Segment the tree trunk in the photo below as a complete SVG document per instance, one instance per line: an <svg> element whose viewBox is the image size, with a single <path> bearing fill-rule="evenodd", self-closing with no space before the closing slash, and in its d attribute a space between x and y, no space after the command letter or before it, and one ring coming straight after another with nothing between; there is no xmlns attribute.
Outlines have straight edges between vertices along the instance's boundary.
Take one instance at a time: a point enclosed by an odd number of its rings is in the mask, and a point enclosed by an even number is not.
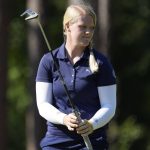
<svg viewBox="0 0 150 150"><path fill-rule="evenodd" d="M7 142L7 112L6 108L7 102L6 98L7 82L7 61L8 43L8 28L10 20L9 12L6 8L7 4L7 1L3 0L0 0L0 122L1 120L0 127L0 149L2 150L6 150Z"/></svg>
<svg viewBox="0 0 150 150"><path fill-rule="evenodd" d="M97 25L99 29L97 30L100 32L96 32L98 37L98 38L95 39L99 39L96 44L98 49L105 55L108 56L109 54L108 55L109 44L109 40L108 36L109 30L109 0L99 0L97 6L98 7L97 10L98 10L97 15L98 23Z"/></svg>
<svg viewBox="0 0 150 150"><path fill-rule="evenodd" d="M41 57L42 52L42 48L41 43L42 43L41 38L41 33L38 25L36 19L28 21L28 33L27 42L28 48L29 62L28 60L30 68L29 88L29 92L31 96L31 102L27 110L26 117L26 149L29 150L36 150L40 149L39 146L39 142L41 134L41 123L42 121L38 113L36 104L35 87L35 80L37 69L38 63L39 65L39 60ZM43 4L42 6L41 1L32 0L28 0L27 4L27 8L30 8L35 11L39 14L41 14Z"/></svg>

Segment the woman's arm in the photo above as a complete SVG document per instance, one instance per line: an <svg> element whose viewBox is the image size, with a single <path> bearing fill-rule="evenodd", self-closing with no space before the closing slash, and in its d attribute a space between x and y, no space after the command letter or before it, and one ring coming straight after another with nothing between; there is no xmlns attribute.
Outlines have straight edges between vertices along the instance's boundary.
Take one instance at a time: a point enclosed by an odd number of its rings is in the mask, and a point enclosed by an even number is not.
<svg viewBox="0 0 150 150"><path fill-rule="evenodd" d="M61 112L52 105L52 85L51 83L43 82L36 82L36 97L37 105L39 112L40 115L48 121L51 122L55 124L63 124L63 122L64 116L67 115Z"/></svg>
<svg viewBox="0 0 150 150"><path fill-rule="evenodd" d="M98 91L100 100L101 107L96 113L89 121L93 126L93 128L94 130L104 126L105 125L111 120L115 113L116 107L116 84L114 85L98 87Z"/></svg>

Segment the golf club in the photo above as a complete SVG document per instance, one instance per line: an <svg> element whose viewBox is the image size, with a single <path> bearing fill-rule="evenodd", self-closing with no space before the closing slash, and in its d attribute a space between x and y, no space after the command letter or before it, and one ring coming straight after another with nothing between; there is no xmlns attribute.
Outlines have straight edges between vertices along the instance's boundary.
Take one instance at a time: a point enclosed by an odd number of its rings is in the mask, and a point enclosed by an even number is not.
<svg viewBox="0 0 150 150"><path fill-rule="evenodd" d="M53 60L55 66L58 71L60 78L60 80L64 88L70 104L73 110L73 112L78 119L80 123L81 121L82 123L82 120L80 116L80 113L75 105L72 100L67 87L63 77L60 71L56 61L55 60L55 59L51 50L51 48L46 36L42 26L38 17L40 16L37 13L30 9L29 9L27 10L19 16L22 16L20 17L26 16L25 20L29 20L36 19L37 21L43 36L47 45L48 49L49 50ZM88 150L93 150L93 149L92 145L88 136L82 136L84 140L86 146Z"/></svg>

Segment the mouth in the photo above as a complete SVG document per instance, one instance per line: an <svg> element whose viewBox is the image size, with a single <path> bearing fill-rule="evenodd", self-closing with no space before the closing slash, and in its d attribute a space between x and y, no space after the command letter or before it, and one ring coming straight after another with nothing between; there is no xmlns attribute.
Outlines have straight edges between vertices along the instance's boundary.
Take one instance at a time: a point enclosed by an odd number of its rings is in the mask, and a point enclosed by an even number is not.
<svg viewBox="0 0 150 150"><path fill-rule="evenodd" d="M91 41L91 38L89 37L83 37L83 39L89 42Z"/></svg>
<svg viewBox="0 0 150 150"><path fill-rule="evenodd" d="M82 44L84 44L84 46L88 46L91 40L91 38L87 37L83 37L82 40Z"/></svg>
<svg viewBox="0 0 150 150"><path fill-rule="evenodd" d="M88 36L89 37L86 36L83 36L83 40L84 39L90 40L92 38Z"/></svg>

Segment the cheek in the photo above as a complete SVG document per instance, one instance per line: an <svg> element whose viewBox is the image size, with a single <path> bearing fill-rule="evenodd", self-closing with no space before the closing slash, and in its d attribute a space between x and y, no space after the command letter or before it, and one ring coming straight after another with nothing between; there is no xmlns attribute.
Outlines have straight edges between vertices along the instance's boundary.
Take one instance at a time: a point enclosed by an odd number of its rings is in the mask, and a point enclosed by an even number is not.
<svg viewBox="0 0 150 150"><path fill-rule="evenodd" d="M71 32L78 34L83 32L81 29L76 26L72 26L70 29Z"/></svg>
<svg viewBox="0 0 150 150"><path fill-rule="evenodd" d="M74 37L78 37L82 36L82 32L78 31L80 30L75 29L72 33L72 34Z"/></svg>

